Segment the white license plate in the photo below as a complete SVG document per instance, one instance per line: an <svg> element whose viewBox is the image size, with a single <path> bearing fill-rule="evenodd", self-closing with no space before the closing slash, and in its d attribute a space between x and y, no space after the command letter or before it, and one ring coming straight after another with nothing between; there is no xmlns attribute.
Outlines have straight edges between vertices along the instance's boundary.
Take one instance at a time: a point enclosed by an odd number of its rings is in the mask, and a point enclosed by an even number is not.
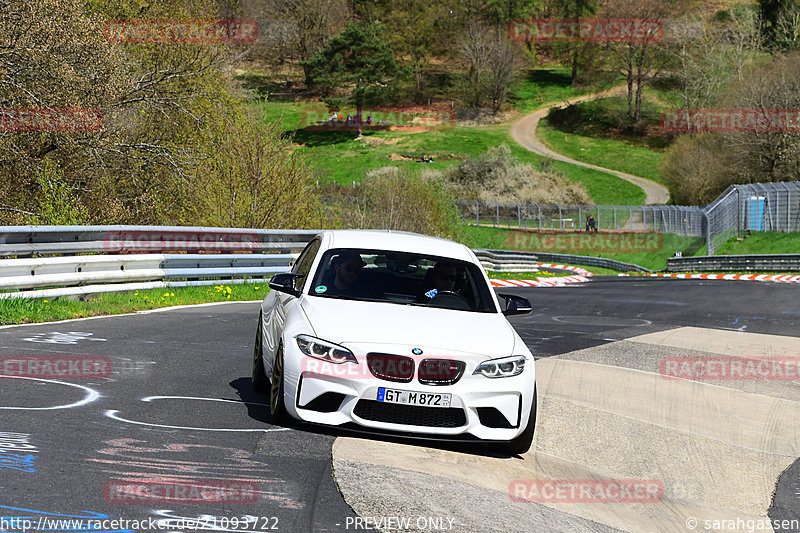
<svg viewBox="0 0 800 533"><path fill-rule="evenodd" d="M389 403L420 406L449 408L451 401L451 394L433 393L417 392L388 389L384 387L379 387L377 393L377 401Z"/></svg>

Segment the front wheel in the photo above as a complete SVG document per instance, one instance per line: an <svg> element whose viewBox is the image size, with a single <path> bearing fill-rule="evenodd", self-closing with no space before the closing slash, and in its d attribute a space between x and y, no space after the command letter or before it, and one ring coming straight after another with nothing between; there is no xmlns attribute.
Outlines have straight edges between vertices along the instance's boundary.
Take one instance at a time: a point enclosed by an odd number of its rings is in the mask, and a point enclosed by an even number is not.
<svg viewBox="0 0 800 533"><path fill-rule="evenodd" d="M534 434L537 410L537 397L536 388L534 387L533 395L531 405L531 409L527 424L522 433L502 446L503 451L511 455L521 455L527 452L530 448L532 444Z"/></svg>
<svg viewBox="0 0 800 533"><path fill-rule="evenodd" d="M278 423L285 422L288 418L284 402L284 377L283 373L284 363L283 349L281 345L276 353L274 362L270 390L270 411L273 423Z"/></svg>
<svg viewBox="0 0 800 533"><path fill-rule="evenodd" d="M259 393L265 393L269 391L269 385L265 374L263 356L263 351L261 333L262 327L261 318L259 315L259 321L256 335L253 358L252 374L251 378L253 389Z"/></svg>

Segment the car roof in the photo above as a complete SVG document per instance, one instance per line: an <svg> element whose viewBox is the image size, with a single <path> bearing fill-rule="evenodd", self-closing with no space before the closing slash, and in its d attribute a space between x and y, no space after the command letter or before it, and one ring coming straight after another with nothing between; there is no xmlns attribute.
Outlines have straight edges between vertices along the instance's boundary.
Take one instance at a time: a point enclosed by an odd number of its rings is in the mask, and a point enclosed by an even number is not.
<svg viewBox="0 0 800 533"><path fill-rule="evenodd" d="M408 232L388 230L331 230L321 232L323 248L327 249L334 248L349 248L400 251L445 257L471 262L475 262L470 250L465 246L450 240Z"/></svg>

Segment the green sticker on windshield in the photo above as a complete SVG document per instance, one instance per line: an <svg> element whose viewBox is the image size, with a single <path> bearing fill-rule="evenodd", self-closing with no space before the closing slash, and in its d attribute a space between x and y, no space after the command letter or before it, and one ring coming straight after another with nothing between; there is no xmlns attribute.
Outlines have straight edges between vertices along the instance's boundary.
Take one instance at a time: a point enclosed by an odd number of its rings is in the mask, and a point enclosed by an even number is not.
<svg viewBox="0 0 800 533"><path fill-rule="evenodd" d="M320 285L315 288L315 292L318 293L323 293L327 291L327 287L324 285Z"/></svg>

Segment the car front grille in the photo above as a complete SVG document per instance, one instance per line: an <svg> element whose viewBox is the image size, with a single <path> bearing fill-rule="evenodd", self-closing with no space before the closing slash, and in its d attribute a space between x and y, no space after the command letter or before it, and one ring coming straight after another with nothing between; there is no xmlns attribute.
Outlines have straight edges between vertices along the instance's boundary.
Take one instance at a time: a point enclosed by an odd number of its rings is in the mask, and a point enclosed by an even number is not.
<svg viewBox="0 0 800 533"><path fill-rule="evenodd" d="M410 382L414 376L415 366L414 360L410 357L405 356L377 353L367 353L367 365L373 375L378 378L396 382Z"/></svg>
<svg viewBox="0 0 800 533"><path fill-rule="evenodd" d="M353 413L357 416L364 419L379 422L407 425L447 428L454 428L463 426L467 423L464 411L458 408L441 408L421 406L412 406L395 404L362 399L357 403Z"/></svg>
<svg viewBox="0 0 800 533"><path fill-rule="evenodd" d="M420 362L418 372L418 379L420 383L430 385L448 385L456 383L462 376L465 370L466 366L465 362L446 359L426 359Z"/></svg>

